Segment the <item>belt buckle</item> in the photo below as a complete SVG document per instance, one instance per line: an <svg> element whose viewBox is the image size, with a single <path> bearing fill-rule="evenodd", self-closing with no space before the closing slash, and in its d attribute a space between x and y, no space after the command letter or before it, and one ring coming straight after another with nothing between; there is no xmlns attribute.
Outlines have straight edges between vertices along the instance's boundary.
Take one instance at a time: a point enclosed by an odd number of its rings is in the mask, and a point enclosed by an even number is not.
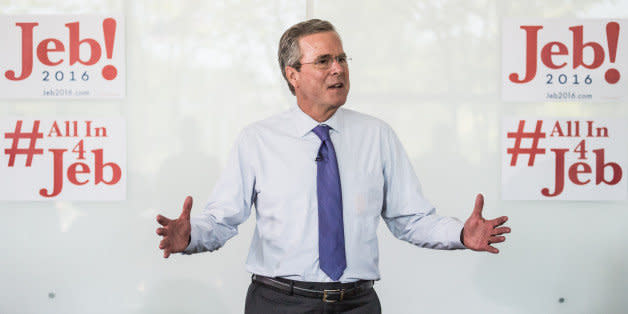
<svg viewBox="0 0 628 314"><path fill-rule="evenodd" d="M344 300L343 299L345 290L343 289L335 289L331 290L323 290L323 301L327 303L332 303L340 301ZM329 296L328 293L339 293L339 299L337 300L329 300L328 297Z"/></svg>

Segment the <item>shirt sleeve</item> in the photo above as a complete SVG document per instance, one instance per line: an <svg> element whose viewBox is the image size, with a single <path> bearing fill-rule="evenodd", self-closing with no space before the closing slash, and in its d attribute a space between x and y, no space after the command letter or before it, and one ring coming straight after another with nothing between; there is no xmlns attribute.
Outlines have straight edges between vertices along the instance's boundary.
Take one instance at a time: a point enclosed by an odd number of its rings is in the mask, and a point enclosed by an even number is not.
<svg viewBox="0 0 628 314"><path fill-rule="evenodd" d="M231 153L227 163L212 192L208 201L201 214L191 218L191 242L182 254L190 254L207 251L213 251L223 246L226 241L237 234L237 227L249 217L254 200L255 174L250 162L252 143L248 140L246 129L241 132Z"/></svg>
<svg viewBox="0 0 628 314"><path fill-rule="evenodd" d="M459 219L452 217L445 217L437 215L434 207L424 197L422 193L420 183L413 169L406 152L392 129L387 124L383 131L382 140L382 161L384 165L384 201L381 215L389 229L395 237L421 247L437 249L461 249L466 247L460 242L460 235L464 224Z"/></svg>

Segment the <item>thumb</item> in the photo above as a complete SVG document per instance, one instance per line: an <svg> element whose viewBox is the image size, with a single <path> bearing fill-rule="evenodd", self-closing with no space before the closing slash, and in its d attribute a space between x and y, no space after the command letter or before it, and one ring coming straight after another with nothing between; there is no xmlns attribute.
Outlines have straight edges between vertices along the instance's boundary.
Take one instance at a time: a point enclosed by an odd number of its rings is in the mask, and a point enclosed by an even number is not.
<svg viewBox="0 0 628 314"><path fill-rule="evenodd" d="M193 198L191 196L187 196L185 200L183 205L183 209L181 214L179 218L184 218L185 220L189 220L193 202Z"/></svg>
<svg viewBox="0 0 628 314"><path fill-rule="evenodd" d="M482 216L482 212L484 203L484 199L482 194L477 194L473 211L472 216L473 217L481 218Z"/></svg>

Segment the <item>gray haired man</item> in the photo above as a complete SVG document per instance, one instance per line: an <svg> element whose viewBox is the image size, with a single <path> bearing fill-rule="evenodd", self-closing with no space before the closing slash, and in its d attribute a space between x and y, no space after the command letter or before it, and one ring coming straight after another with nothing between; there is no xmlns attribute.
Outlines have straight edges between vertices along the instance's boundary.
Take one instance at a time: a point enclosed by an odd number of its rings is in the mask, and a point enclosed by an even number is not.
<svg viewBox="0 0 628 314"><path fill-rule="evenodd" d="M377 226L381 217L395 236L418 246L439 249L468 249L499 253L491 244L505 241L504 233L509 233L511 228L502 226L508 218L504 216L489 221L482 218L483 196L478 194L471 216L463 223L456 218L439 216L432 205L423 197L418 179L400 142L391 127L379 119L341 107L346 101L350 86L348 60L339 35L330 22L314 19L294 25L282 35L279 45L279 65L292 94L296 96L296 106L287 111L247 126L240 134L225 169L200 216L190 218L192 198L186 198L180 218L171 220L158 214L157 221L163 226L156 230L163 238L159 246L166 258L172 253L181 252L185 254L216 250L237 233L237 226L248 218L253 205L256 210L256 226L246 266L252 277L245 303L245 313L381 313L380 303L373 287L374 281L379 280Z"/></svg>

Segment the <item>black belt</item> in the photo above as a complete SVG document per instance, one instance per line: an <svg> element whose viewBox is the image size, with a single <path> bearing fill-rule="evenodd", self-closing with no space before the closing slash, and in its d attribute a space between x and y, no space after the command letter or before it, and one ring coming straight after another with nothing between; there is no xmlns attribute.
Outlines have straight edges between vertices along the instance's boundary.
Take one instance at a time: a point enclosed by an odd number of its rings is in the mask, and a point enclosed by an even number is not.
<svg viewBox="0 0 628 314"><path fill-rule="evenodd" d="M253 274L252 279L254 281L277 289L285 293L290 295L294 294L302 296L322 299L325 302L333 303L359 294L372 288L374 284L374 280L362 280L352 283L338 283L339 289L325 289L317 290L300 287L301 282L280 278L274 278Z"/></svg>

